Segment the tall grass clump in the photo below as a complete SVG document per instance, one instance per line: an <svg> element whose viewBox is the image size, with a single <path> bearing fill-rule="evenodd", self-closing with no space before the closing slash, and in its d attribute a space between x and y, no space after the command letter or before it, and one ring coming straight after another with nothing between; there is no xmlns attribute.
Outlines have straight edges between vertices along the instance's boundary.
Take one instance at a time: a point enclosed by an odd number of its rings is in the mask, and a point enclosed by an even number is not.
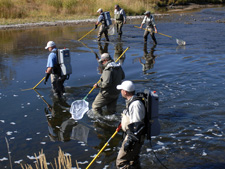
<svg viewBox="0 0 225 169"><path fill-rule="evenodd" d="M54 7L57 11L58 12L62 9L63 5L62 0L47 0L46 3L48 5Z"/></svg>
<svg viewBox="0 0 225 169"><path fill-rule="evenodd" d="M63 151L62 151L60 147L58 153L58 157L54 159L54 164L50 163L51 167L51 168L55 169L53 168L60 169L70 169L72 168L72 164L71 157L67 155L65 155ZM45 154L44 155L43 150L40 151L38 157L35 153L36 164L35 162L35 169L49 169ZM24 169L33 169L32 165L28 164L21 164L21 168Z"/></svg>
<svg viewBox="0 0 225 169"><path fill-rule="evenodd" d="M79 0L46 0L48 1L39 0L44 2L39 4L42 6L42 10L39 12L42 13L42 16L62 16L66 14L72 15L70 14L76 14L77 5L77 1ZM82 2L81 0L80 2Z"/></svg>
<svg viewBox="0 0 225 169"><path fill-rule="evenodd" d="M7 18L5 19L12 18L23 18L27 16L27 15L23 7L19 6L18 5L13 2L15 1L9 0L0 0L0 18Z"/></svg>
<svg viewBox="0 0 225 169"><path fill-rule="evenodd" d="M77 5L76 7L77 4L77 0L63 0L63 6L64 12L68 14L72 14L76 13L76 9Z"/></svg>

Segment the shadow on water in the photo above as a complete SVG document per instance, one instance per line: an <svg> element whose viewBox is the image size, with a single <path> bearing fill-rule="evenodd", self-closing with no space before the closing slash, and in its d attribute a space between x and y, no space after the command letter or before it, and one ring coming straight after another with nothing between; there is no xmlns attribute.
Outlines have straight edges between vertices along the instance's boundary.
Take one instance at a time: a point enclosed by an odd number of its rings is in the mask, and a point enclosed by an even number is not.
<svg viewBox="0 0 225 169"><path fill-rule="evenodd" d="M117 35L110 36L110 43L104 42L96 43L96 30L80 42L76 41L92 28L93 24L55 27L36 28L21 30L8 30L0 31L0 104L1 108L0 115L0 168L9 168L8 152L4 136L8 139L13 164L13 168L21 168L18 163L26 163L33 164L34 160L33 155L43 149L49 163L58 156L58 147L61 147L63 151L71 155L73 166L76 159L81 168L85 168L114 132L120 121L120 114L126 105L121 95L118 100L117 111L116 115L96 118L87 114L79 121L72 120L69 110L73 101L83 99L99 79L101 72L98 62L101 53L108 52L115 61L126 48L131 47L119 61L125 71L126 79L133 80L136 86L137 92L147 89L155 90L159 95L159 111L161 127L161 135L152 138L153 149L146 140L140 155L142 168L163 168L157 160L152 151L152 149L168 168L186 168L191 169L210 168L221 168L224 164L224 91L225 85L224 70L225 58L223 46L217 44L223 44L225 35L224 31L225 27L223 22L225 13L224 8L214 8L202 10L195 13L173 14L164 17L158 16L156 20L158 31L173 36L183 39L187 42L187 46L177 46L176 40L156 34L158 45L154 46L150 38L147 44L143 44L143 31L133 27L140 25L142 19L130 20L124 26L122 40L118 42ZM65 81L66 93L60 100L53 97L49 81L45 86L42 82L36 89L38 93L32 90L22 92L21 89L31 88L45 76L45 72L48 53L44 48L48 40L54 40L59 48L69 47L71 54L71 60L73 72L69 80ZM120 131L92 165L93 168L115 168L115 161L121 142L122 134ZM87 100L90 106L100 90L96 89L88 95Z"/></svg>

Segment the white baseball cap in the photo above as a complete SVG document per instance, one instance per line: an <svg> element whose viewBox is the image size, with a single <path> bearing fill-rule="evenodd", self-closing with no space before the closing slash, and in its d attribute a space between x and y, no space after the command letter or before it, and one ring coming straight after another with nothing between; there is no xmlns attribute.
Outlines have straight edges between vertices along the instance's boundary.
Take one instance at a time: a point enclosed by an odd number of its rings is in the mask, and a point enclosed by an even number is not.
<svg viewBox="0 0 225 169"><path fill-rule="evenodd" d="M96 11L98 12L102 12L103 11L102 8L100 8Z"/></svg>
<svg viewBox="0 0 225 169"><path fill-rule="evenodd" d="M145 15L150 14L150 11L147 11L143 14Z"/></svg>
<svg viewBox="0 0 225 169"><path fill-rule="evenodd" d="M52 41L50 41L46 44L48 45L44 48L47 49L50 47L53 47L57 45Z"/></svg>
<svg viewBox="0 0 225 169"><path fill-rule="evenodd" d="M127 81L129 80L122 82L122 84L121 85L117 85L117 89L120 90L124 90L128 92L132 92L135 91L135 86L132 81Z"/></svg>
<svg viewBox="0 0 225 169"><path fill-rule="evenodd" d="M98 62L102 62L101 61L106 59L109 60L110 59L110 55L108 53L104 53L101 55L101 59L98 60Z"/></svg>

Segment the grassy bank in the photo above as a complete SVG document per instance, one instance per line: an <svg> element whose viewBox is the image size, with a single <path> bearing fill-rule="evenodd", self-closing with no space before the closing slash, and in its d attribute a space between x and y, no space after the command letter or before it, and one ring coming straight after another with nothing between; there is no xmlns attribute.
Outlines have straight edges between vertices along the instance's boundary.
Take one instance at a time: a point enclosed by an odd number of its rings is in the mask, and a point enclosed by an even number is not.
<svg viewBox="0 0 225 169"><path fill-rule="evenodd" d="M112 1L106 0L0 0L0 25L20 23L35 22L45 21L66 20L83 19L95 17L97 15L96 10L101 7L102 8L113 13L114 5L118 4L126 10L127 15L138 15L143 14L144 11L148 10L155 11L162 7L173 5L184 5L190 3L216 3L218 4L225 3L225 0L164 0L110 0Z"/></svg>

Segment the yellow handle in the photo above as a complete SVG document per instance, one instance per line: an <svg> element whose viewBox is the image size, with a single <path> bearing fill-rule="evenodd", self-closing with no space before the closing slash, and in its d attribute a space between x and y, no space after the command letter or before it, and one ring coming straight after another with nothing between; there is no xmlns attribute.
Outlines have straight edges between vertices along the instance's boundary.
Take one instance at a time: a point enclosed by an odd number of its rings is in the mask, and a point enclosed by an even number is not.
<svg viewBox="0 0 225 169"><path fill-rule="evenodd" d="M32 88L35 89L45 78L44 76L40 82L37 82L39 83Z"/></svg>
<svg viewBox="0 0 225 169"><path fill-rule="evenodd" d="M171 38L173 37L162 33L156 32L159 34L167 37ZM148 31L147 29L138 27L139 26L134 26L134 27ZM153 32L155 33L154 30Z"/></svg>
<svg viewBox="0 0 225 169"><path fill-rule="evenodd" d="M158 34L171 38L173 37L162 33L157 32L159 33Z"/></svg>
<svg viewBox="0 0 225 169"><path fill-rule="evenodd" d="M87 33L79 39L78 40L78 41L82 40L82 39L96 29L94 28L92 29Z"/></svg>
<svg viewBox="0 0 225 169"><path fill-rule="evenodd" d="M89 91L88 95L93 91L95 87L94 87ZM101 81L99 80L97 83L99 83Z"/></svg>
<svg viewBox="0 0 225 169"><path fill-rule="evenodd" d="M99 152L95 157L86 168L87 169L89 168L96 159L104 149L108 144L108 142L105 143L105 144ZM111 138L112 139L118 132L119 131L115 131L115 132Z"/></svg>
<svg viewBox="0 0 225 169"><path fill-rule="evenodd" d="M38 84L36 84L33 88L23 89L21 91L31 90L36 88L45 78L44 76L41 80L41 81L38 82Z"/></svg>
<svg viewBox="0 0 225 169"><path fill-rule="evenodd" d="M114 62L117 62L124 54L130 47L127 47L125 51L124 49L124 52L119 56L121 57L117 58L118 59Z"/></svg>
<svg viewBox="0 0 225 169"><path fill-rule="evenodd" d="M21 91L33 90L33 88L29 88L27 89L21 89Z"/></svg>
<svg viewBox="0 0 225 169"><path fill-rule="evenodd" d="M92 29L87 33L79 39L78 40L78 41L82 40L82 39L96 29L94 28ZM102 24L100 23L98 26L100 26Z"/></svg>
<svg viewBox="0 0 225 169"><path fill-rule="evenodd" d="M96 159L108 144L111 140L111 139L115 138L114 137L118 132L121 128L121 124L120 124L114 133L105 144L95 157L89 164L86 168L87 169L91 166L91 165Z"/></svg>

